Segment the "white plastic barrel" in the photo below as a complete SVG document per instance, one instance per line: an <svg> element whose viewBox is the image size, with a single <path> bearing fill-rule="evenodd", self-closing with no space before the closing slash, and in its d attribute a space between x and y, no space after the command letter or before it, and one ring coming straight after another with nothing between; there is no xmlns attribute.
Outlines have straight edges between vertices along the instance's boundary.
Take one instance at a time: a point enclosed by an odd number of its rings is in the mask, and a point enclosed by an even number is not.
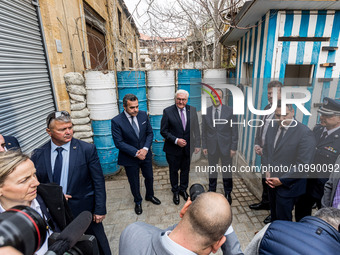
<svg viewBox="0 0 340 255"><path fill-rule="evenodd" d="M175 70L153 70L147 72L148 88L149 112L150 115L162 115L165 108L174 104L175 86Z"/></svg>
<svg viewBox="0 0 340 255"><path fill-rule="evenodd" d="M85 83L87 91L87 105L90 111L90 120L108 120L119 114L118 108L116 92L115 79L114 71L111 71L103 73L102 71L86 71L85 74Z"/></svg>

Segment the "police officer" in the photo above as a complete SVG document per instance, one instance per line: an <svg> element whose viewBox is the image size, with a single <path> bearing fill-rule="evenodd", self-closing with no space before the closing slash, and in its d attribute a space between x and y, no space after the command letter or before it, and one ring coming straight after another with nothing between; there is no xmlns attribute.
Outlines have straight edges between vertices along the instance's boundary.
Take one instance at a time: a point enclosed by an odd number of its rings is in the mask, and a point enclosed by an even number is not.
<svg viewBox="0 0 340 255"><path fill-rule="evenodd" d="M320 119L320 124L316 126L313 130L317 143L313 166L310 166L310 170L314 168L319 170L328 169L330 164L334 164L340 153L340 99L333 99L326 97L323 100L323 104L318 111L321 114ZM310 173L307 182L307 193L300 197L296 205L296 221L300 221L304 216L311 215L312 207L316 203L317 207L321 209L321 201L324 191L324 185L327 181L330 173L325 174L325 173L317 175Z"/></svg>

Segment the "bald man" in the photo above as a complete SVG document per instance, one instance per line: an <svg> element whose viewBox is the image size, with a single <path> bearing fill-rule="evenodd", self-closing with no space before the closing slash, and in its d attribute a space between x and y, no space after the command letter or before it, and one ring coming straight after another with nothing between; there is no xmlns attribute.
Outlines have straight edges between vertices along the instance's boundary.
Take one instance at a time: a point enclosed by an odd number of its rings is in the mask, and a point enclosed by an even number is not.
<svg viewBox="0 0 340 255"><path fill-rule="evenodd" d="M136 222L129 225L122 233L120 238L119 251L119 255L153 255L157 254L161 255L182 254L180 255L193 254L205 255L217 251L226 240L224 234L231 224L232 216L230 205L223 195L210 192L199 195L193 203L189 198L183 207L180 213L181 220L178 224L172 231L163 230L142 222Z"/></svg>

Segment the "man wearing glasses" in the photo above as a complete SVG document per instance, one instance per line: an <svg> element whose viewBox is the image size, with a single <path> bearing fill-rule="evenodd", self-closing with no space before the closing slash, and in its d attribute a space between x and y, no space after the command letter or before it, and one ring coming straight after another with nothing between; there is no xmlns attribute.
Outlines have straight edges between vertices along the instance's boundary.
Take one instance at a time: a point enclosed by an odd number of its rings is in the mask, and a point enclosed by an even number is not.
<svg viewBox="0 0 340 255"><path fill-rule="evenodd" d="M178 205L180 201L179 196L180 194L186 201L188 198L188 194L186 190L189 182L189 175L191 156L193 152L198 153L200 150L200 133L196 108L191 106L187 105L189 94L186 90L178 90L175 95L175 104L164 109L161 124L161 134L165 139L163 151L166 153L166 158L169 165L170 179L173 195L173 200L174 204ZM178 182L178 171L181 170L180 175L180 186ZM192 144L190 147L190 141Z"/></svg>
<svg viewBox="0 0 340 255"><path fill-rule="evenodd" d="M11 136L2 136L0 133L0 152L6 151L10 149L20 149L20 147L19 143L15 137Z"/></svg>
<svg viewBox="0 0 340 255"><path fill-rule="evenodd" d="M32 159L35 165L37 172L36 172L38 180L42 183L56 183L61 186L72 212L75 217L83 211L90 211L93 215L93 220L85 234L95 235L98 243L100 254L111 255L109 244L102 224L106 214L106 200L105 181L95 146L77 139L73 138L73 127L69 113L65 111L50 113L46 119L47 125L46 131L50 135L51 140L33 152Z"/></svg>

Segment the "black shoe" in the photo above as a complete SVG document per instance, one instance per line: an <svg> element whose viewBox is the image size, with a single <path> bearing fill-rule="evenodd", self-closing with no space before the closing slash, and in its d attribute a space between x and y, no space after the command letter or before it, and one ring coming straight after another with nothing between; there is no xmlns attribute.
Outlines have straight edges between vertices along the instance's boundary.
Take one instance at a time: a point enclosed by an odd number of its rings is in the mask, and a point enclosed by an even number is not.
<svg viewBox="0 0 340 255"><path fill-rule="evenodd" d="M149 198L145 198L146 201L149 201L156 205L160 205L161 203L161 201L157 198L154 196L153 196Z"/></svg>
<svg viewBox="0 0 340 255"><path fill-rule="evenodd" d="M189 196L187 192L185 191L181 191L180 190L179 195L181 195L186 202Z"/></svg>
<svg viewBox="0 0 340 255"><path fill-rule="evenodd" d="M231 206L232 202L231 194L229 193L230 194L225 194L225 197L228 201Z"/></svg>
<svg viewBox="0 0 340 255"><path fill-rule="evenodd" d="M179 194L178 193L174 193L173 196L173 201L175 205L179 205L180 201Z"/></svg>
<svg viewBox="0 0 340 255"><path fill-rule="evenodd" d="M142 209L142 205L141 204L137 204L136 202L135 207L135 213L138 215L142 214L143 210Z"/></svg>
<svg viewBox="0 0 340 255"><path fill-rule="evenodd" d="M271 215L269 215L264 219L263 223L264 221L264 225L265 224L271 223Z"/></svg>
<svg viewBox="0 0 340 255"><path fill-rule="evenodd" d="M249 208L253 210L270 210L270 206L269 203L265 203L261 202L259 203L257 203L249 205Z"/></svg>

